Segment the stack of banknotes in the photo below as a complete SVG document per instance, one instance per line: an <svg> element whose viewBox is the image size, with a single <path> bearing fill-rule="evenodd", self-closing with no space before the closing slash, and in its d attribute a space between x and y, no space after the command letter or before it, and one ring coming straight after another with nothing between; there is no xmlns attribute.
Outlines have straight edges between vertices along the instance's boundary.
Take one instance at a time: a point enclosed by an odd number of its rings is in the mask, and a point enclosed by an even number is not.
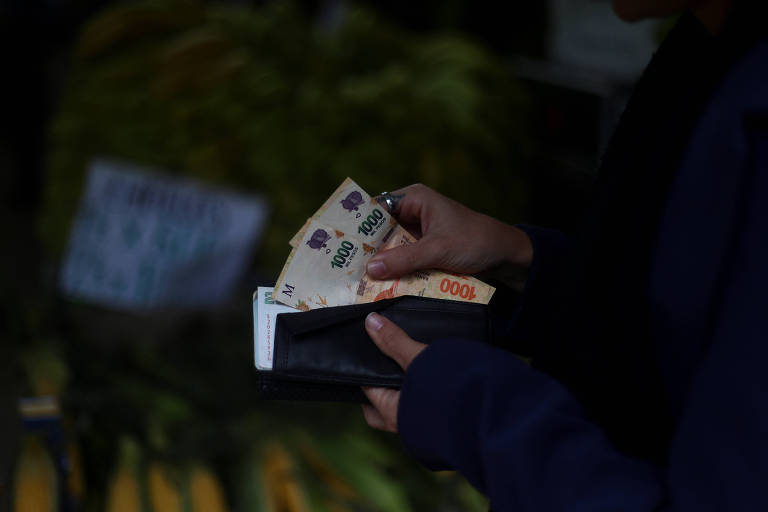
<svg viewBox="0 0 768 512"><path fill-rule="evenodd" d="M271 369L271 340L275 335L267 326L274 326L274 317L266 314L295 310L308 311L312 309L363 303L406 295L411 295L488 304L494 292L494 288L472 277L431 270L424 270L396 279L375 281L366 274L366 264L376 252L398 246L412 244L417 240L401 226L389 212L352 180L347 178L292 238L289 242L292 249L273 289L260 288L254 296L254 311L256 351L256 365L261 369Z"/></svg>

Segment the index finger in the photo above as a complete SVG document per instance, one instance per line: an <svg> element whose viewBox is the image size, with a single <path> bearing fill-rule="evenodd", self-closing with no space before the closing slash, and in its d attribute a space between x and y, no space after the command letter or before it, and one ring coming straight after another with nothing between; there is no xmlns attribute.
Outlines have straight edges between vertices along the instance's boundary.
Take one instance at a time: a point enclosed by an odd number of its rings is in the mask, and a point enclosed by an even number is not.
<svg viewBox="0 0 768 512"><path fill-rule="evenodd" d="M426 218L425 213L431 196L435 194L433 190L421 184L415 184L387 193L391 200L393 207L390 212L398 221L404 227L416 237L420 238L425 227ZM377 199L385 197L381 195L376 198Z"/></svg>

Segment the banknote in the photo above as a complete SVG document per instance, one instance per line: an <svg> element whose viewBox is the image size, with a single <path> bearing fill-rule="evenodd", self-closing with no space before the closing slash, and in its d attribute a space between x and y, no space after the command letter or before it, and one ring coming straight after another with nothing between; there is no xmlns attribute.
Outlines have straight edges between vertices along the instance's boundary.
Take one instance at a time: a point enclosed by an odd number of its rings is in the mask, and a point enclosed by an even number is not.
<svg viewBox="0 0 768 512"><path fill-rule="evenodd" d="M396 224L395 219L356 183L347 177L343 182L294 236L288 243L293 247L297 247L303 238L311 222L316 221L349 234L372 247L378 248Z"/></svg>
<svg viewBox="0 0 768 512"><path fill-rule="evenodd" d="M397 279L385 280L375 280L364 274L358 286L358 295L355 303L370 302L406 295L424 296L428 297L452 300L457 300L487 304L495 291L495 288L473 277L434 270L421 270L414 273ZM401 226L397 226L393 234L379 250L415 243L416 239Z"/></svg>
<svg viewBox="0 0 768 512"><path fill-rule="evenodd" d="M275 329L277 313L296 312L296 310L290 307L278 303L272 299L273 288L269 287L259 287L253 297L254 339L254 357L256 369L265 370L271 370L273 366Z"/></svg>
<svg viewBox="0 0 768 512"><path fill-rule="evenodd" d="M321 307L355 304L357 288L364 274L367 261L375 251L374 247L340 230L322 223L317 220L312 220L298 246L292 250L275 285L277 292L274 298L284 304L304 311Z"/></svg>
<svg viewBox="0 0 768 512"><path fill-rule="evenodd" d="M488 304L494 292L494 288L472 277L456 275L434 270L421 271L395 280L373 280L365 273L367 263L376 250L356 237L315 220L311 220L300 243L292 251L275 285L275 299L284 304L305 311L322 307L337 306L369 302L406 295L415 295ZM381 241L381 249L414 243L416 239L400 226L396 225Z"/></svg>
<svg viewBox="0 0 768 512"><path fill-rule="evenodd" d="M307 219L304 224L298 232L289 240L289 244L292 248L296 248L299 244L304 236L309 225L315 218L314 216Z"/></svg>

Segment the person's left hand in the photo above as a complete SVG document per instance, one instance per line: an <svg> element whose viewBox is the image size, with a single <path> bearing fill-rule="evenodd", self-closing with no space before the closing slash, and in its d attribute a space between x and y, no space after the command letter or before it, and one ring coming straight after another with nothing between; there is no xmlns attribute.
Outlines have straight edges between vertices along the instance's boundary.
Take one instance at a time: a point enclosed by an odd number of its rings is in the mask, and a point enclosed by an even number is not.
<svg viewBox="0 0 768 512"><path fill-rule="evenodd" d="M412 361L427 345L413 340L401 329L395 324L383 316L376 313L370 313L365 320L365 327L372 340L383 353L396 361L405 372ZM363 414L368 425L374 428L391 432L397 432L397 414L400 395L400 391L386 388L364 387L362 388L372 405L363 405Z"/></svg>

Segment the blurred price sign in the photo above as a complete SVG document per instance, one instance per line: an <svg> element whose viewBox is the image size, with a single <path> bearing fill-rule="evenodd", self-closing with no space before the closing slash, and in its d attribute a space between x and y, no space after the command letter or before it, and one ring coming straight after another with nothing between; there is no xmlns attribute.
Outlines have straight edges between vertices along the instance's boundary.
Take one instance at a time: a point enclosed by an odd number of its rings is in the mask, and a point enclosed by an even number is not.
<svg viewBox="0 0 768 512"><path fill-rule="evenodd" d="M203 186L189 180L169 177L129 164L100 159L91 163L83 196L70 235L68 250L60 273L60 289L68 296L120 309L147 309L161 307L180 307L203 308L217 305L226 300L246 264L265 226L268 205L264 199Z"/></svg>

